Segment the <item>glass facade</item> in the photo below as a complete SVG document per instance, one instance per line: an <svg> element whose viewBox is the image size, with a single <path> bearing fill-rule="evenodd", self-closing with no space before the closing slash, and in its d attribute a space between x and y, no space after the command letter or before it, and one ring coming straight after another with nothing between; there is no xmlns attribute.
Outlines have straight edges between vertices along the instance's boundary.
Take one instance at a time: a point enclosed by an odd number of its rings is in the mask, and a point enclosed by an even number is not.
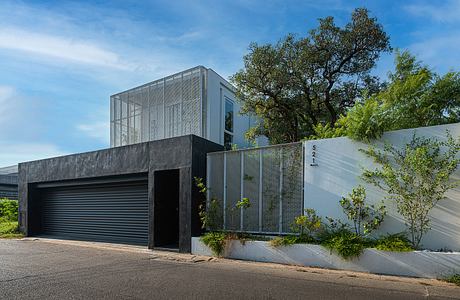
<svg viewBox="0 0 460 300"><path fill-rule="evenodd" d="M205 115L203 111L205 106L204 85L206 70L202 67L197 67L112 96L111 97L111 147L114 147L189 134L193 134L204 137L205 128Z"/></svg>

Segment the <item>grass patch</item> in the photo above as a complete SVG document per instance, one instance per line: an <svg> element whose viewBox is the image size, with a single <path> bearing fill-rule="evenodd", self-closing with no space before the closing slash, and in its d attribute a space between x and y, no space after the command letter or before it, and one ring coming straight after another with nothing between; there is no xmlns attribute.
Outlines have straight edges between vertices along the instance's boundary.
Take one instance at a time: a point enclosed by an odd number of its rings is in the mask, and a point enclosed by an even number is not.
<svg viewBox="0 0 460 300"><path fill-rule="evenodd" d="M444 281L455 284L458 286L460 286L460 273L441 279Z"/></svg>
<svg viewBox="0 0 460 300"><path fill-rule="evenodd" d="M414 251L414 249L411 244L411 243L407 237L402 233L398 233L396 234L391 234L381 237L375 241L375 248L379 250L387 251L400 252L405 252Z"/></svg>
<svg viewBox="0 0 460 300"><path fill-rule="evenodd" d="M10 221L2 221L4 222L0 222L0 238L18 238L23 237L23 234L19 232L19 229L18 222Z"/></svg>

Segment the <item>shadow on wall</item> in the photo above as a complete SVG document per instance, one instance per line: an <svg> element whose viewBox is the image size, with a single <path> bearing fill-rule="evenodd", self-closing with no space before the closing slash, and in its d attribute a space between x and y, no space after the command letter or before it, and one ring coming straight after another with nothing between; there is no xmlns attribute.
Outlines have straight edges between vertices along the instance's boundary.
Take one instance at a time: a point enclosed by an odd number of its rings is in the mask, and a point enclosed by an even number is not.
<svg viewBox="0 0 460 300"><path fill-rule="evenodd" d="M305 183L304 208L314 208L319 215L332 217L347 221L339 202L341 198L351 192L354 187L360 184L366 187L367 199L368 203L373 204L380 202L385 196L383 192L371 185L365 183L360 179L363 169L376 167L372 160L358 150L368 148L367 144L354 141L344 137L305 142ZM432 229L424 238L422 242L423 246L430 249L441 249L460 250L460 187L450 191L446 194L447 198L439 202L438 206L431 211L432 223ZM411 140L414 130L418 136L434 137L441 140L446 139L446 129L455 137L460 136L460 123L422 128L401 130L385 133L381 139L373 143L376 148L382 149L385 142L401 147ZM404 221L398 213L394 204L386 200L388 214L385 221L377 234L395 233L405 230ZM313 145L316 146L315 156L318 166L311 166ZM454 175L454 179L460 179L460 169Z"/></svg>

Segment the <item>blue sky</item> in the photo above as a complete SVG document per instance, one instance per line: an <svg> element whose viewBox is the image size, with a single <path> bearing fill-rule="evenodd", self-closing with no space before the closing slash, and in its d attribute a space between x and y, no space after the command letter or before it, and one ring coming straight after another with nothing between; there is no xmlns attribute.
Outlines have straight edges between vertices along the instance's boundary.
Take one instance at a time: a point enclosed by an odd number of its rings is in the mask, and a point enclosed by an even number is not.
<svg viewBox="0 0 460 300"><path fill-rule="evenodd" d="M242 67L242 57L251 41L262 43L275 42L288 33L303 35L318 24L316 19L330 15L335 17L338 24L346 23L352 10L357 7L367 7L380 21L391 38L393 48L409 49L437 72L443 73L450 70L459 70L460 54L460 1L344 1L334 0L312 1L245 1L241 0L223 1L77 1L16 1L2 0L0 6L0 167L24 161L109 147L109 95L196 65L204 65L227 77ZM385 55L373 73L383 76L391 69L393 61L392 55Z"/></svg>

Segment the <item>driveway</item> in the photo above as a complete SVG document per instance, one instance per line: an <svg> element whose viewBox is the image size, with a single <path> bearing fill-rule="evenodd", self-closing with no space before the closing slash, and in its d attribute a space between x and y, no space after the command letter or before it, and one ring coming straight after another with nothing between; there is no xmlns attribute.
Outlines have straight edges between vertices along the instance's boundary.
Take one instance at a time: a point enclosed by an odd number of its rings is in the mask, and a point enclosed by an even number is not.
<svg viewBox="0 0 460 300"><path fill-rule="evenodd" d="M153 252L142 248L87 243L38 240L0 240L0 299L7 299L302 299L449 299L460 298L460 288L433 280L423 280L295 267L217 259L213 259L161 252Z"/></svg>

